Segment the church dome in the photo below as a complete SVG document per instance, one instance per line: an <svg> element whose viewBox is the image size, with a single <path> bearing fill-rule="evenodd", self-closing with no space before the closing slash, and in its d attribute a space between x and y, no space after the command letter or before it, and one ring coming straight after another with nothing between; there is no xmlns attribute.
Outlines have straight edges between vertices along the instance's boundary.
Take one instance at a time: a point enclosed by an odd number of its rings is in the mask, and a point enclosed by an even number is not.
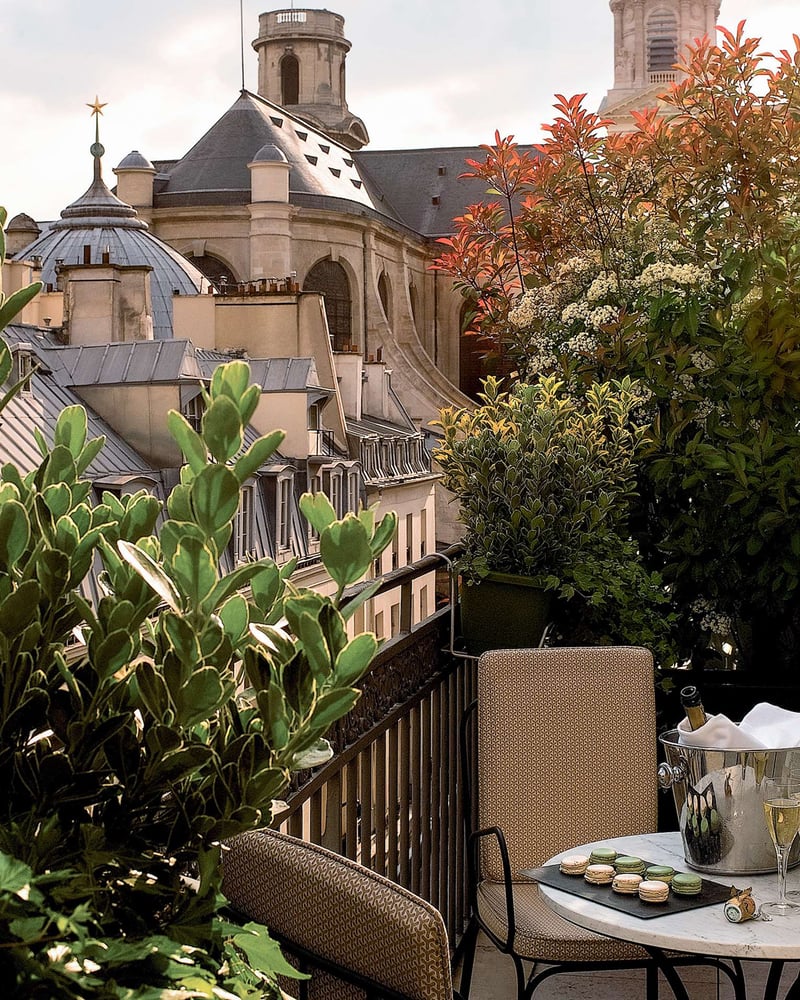
<svg viewBox="0 0 800 1000"><path fill-rule="evenodd" d="M15 255L16 259L42 258L41 280L48 286L57 287L59 266L83 263L88 258L92 264L100 263L107 252L111 264L145 266L152 267L150 279L155 339L169 339L173 336L172 299L174 294L194 295L207 291L210 286L207 278L182 255L149 232L146 222L139 218L134 208L117 198L102 181L100 158L94 146L94 181L84 194L61 212L61 218L40 236Z"/></svg>
<svg viewBox="0 0 800 1000"><path fill-rule="evenodd" d="M280 149L273 143L267 143L258 150L253 157L251 163L278 162L288 163L288 161L286 157Z"/></svg>
<svg viewBox="0 0 800 1000"><path fill-rule="evenodd" d="M150 170L155 171L153 164L142 154L137 150L133 150L123 158L114 170L115 173L121 170Z"/></svg>

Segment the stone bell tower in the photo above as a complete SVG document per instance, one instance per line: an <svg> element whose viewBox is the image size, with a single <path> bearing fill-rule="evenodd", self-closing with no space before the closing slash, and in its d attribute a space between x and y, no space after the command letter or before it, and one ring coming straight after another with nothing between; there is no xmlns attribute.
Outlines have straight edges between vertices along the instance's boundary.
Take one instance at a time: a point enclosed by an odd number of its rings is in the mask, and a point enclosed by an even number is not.
<svg viewBox="0 0 800 1000"><path fill-rule="evenodd" d="M656 97L681 76L674 68L674 64L689 43L705 35L714 36L720 13L720 0L610 0L610 7L614 17L614 84L602 102L600 110L606 116L616 121L610 131L628 131L634 127L630 112L659 104Z"/></svg>
<svg viewBox="0 0 800 1000"><path fill-rule="evenodd" d="M369 137L363 121L349 112L346 99L346 56L351 46L344 36L344 17L326 10L292 8L263 13L259 19L259 34L252 44L259 57L258 94L324 131L347 148L358 149L367 144Z"/></svg>

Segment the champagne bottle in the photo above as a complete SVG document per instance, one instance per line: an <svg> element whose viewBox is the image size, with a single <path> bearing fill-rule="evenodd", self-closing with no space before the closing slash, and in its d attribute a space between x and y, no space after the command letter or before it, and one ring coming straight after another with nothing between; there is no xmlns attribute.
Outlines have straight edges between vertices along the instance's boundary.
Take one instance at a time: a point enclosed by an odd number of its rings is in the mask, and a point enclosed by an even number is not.
<svg viewBox="0 0 800 1000"><path fill-rule="evenodd" d="M680 692L680 699L683 707L691 730L696 730L706 723L707 718L698 689L694 685L683 687Z"/></svg>

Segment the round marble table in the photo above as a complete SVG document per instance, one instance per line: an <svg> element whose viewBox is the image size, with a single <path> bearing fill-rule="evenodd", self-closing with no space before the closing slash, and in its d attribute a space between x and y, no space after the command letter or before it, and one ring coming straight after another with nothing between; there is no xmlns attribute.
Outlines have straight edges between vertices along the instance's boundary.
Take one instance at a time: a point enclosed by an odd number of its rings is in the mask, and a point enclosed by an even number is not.
<svg viewBox="0 0 800 1000"><path fill-rule="evenodd" d="M642 945L654 956L677 997L683 998L687 995L673 968L663 955L669 951L731 959L768 960L773 962L765 993L766 1000L773 1000L776 994L784 961L800 961L800 909L787 916L774 916L772 920L751 920L738 925L725 919L723 905L714 905L648 919L643 919L540 883L539 891L551 907L564 918L584 928L606 935ZM644 858L652 863L670 865L679 870L691 870L684 859L680 833L674 832L615 838L570 849L568 853L589 853L592 847L602 843L613 845L619 852ZM700 873L703 878L741 888L751 886L757 904L777 897L776 874L723 876ZM787 998L800 997L800 978L787 993ZM798 877L789 873L789 890ZM561 854L551 859L549 863L559 861Z"/></svg>

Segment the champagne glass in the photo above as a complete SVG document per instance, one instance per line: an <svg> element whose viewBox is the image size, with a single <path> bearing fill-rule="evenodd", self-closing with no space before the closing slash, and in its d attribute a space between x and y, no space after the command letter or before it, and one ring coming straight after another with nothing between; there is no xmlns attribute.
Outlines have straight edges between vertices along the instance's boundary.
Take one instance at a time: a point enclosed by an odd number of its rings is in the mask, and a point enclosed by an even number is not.
<svg viewBox="0 0 800 1000"><path fill-rule="evenodd" d="M763 804L767 827L776 850L778 883L778 899L762 905L761 910L771 914L785 915L800 907L800 903L787 897L786 882L789 852L800 827L800 800L796 787L788 787L779 785L769 790Z"/></svg>

